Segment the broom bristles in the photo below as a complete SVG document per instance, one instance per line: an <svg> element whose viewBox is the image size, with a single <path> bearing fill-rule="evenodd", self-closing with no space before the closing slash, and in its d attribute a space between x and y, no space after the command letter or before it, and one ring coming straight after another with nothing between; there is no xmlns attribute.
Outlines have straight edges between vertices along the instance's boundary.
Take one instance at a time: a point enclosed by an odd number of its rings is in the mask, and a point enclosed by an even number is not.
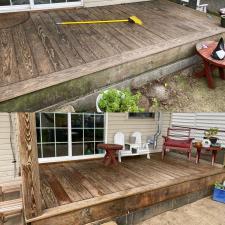
<svg viewBox="0 0 225 225"><path fill-rule="evenodd" d="M143 23L139 18L135 16L131 16L130 18L129 16L129 21L139 25L143 25Z"/></svg>

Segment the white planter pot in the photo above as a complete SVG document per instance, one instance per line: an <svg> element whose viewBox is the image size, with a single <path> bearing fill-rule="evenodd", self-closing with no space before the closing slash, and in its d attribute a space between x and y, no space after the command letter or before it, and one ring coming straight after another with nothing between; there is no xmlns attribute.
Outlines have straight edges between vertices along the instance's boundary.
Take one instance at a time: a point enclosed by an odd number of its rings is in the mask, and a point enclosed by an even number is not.
<svg viewBox="0 0 225 225"><path fill-rule="evenodd" d="M96 101L96 111L100 113L104 112L100 109L100 108L98 104L99 104L99 102L101 99L103 94L101 93L97 96ZM105 90L104 92L103 90L103 93L107 93L108 91L109 90ZM118 93L121 93L121 91L117 90Z"/></svg>

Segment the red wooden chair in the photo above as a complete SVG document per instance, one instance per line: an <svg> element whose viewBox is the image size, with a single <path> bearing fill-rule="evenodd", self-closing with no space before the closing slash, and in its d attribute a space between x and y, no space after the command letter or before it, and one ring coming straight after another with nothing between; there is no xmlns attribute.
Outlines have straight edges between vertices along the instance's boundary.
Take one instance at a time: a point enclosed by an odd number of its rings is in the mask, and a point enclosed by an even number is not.
<svg viewBox="0 0 225 225"><path fill-rule="evenodd" d="M170 151L171 149L180 151L188 153L187 154L187 156L190 161L191 157L192 143L193 138L190 138L190 134L191 130L188 128L168 128L167 132L167 136L162 136L164 139L162 153L162 159L164 159L166 152L166 151Z"/></svg>

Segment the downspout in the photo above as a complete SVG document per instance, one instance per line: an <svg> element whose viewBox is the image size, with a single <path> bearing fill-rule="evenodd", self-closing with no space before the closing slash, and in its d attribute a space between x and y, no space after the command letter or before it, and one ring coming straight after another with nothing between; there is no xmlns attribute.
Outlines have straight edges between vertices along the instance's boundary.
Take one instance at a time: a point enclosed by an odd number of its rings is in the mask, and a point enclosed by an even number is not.
<svg viewBox="0 0 225 225"><path fill-rule="evenodd" d="M161 112L157 112L156 115L157 119L156 117L157 123L157 130L155 134L154 135L153 149L155 150L157 148L158 140L158 139L161 134L161 120L162 122L161 117L162 112L161 114Z"/></svg>
<svg viewBox="0 0 225 225"><path fill-rule="evenodd" d="M13 136L12 138L13 132L13 126L12 117L11 113L9 113L10 129L10 142L11 148L13 159L12 163L14 164L14 179L17 175L17 163L15 150L12 141L13 143Z"/></svg>

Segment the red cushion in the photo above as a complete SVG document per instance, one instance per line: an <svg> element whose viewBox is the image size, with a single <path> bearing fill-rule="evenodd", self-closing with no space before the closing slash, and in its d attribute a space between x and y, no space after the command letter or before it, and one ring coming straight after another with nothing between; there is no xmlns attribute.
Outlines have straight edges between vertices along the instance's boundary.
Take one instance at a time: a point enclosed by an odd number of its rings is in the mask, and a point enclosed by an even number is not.
<svg viewBox="0 0 225 225"><path fill-rule="evenodd" d="M190 148L191 143L190 140L177 140L168 138L165 143L166 146L171 147L186 148Z"/></svg>

